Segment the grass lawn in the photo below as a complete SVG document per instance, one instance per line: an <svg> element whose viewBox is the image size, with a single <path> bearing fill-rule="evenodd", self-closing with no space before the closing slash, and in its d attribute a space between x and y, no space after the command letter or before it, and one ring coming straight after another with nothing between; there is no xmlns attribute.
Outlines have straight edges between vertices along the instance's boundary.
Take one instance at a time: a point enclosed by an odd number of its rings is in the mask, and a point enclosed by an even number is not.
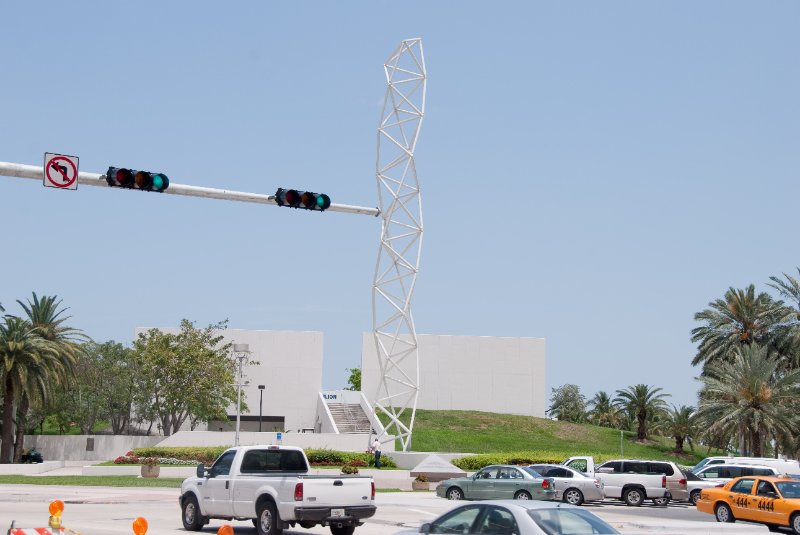
<svg viewBox="0 0 800 535"><path fill-rule="evenodd" d="M156 487L179 488L184 478L142 478L138 476L37 476L15 475L0 475L0 484L58 485L69 486L96 486L119 487Z"/></svg>
<svg viewBox="0 0 800 535"><path fill-rule="evenodd" d="M411 446L412 451L488 453L531 451L564 452L564 456L605 454L628 458L663 459L677 460L680 464L693 464L710 454L705 447L696 448L693 452L687 448L685 456L678 457L673 453L674 441L665 437L655 437L651 443L643 444L634 441L635 433L624 432L621 449L620 430L585 424L576 424L540 418L473 411L441 411L417 410Z"/></svg>

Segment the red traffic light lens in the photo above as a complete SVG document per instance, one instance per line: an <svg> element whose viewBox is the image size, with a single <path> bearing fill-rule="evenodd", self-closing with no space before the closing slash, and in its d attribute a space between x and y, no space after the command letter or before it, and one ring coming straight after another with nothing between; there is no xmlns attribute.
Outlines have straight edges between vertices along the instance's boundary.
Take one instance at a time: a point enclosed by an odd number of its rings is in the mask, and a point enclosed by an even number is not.
<svg viewBox="0 0 800 535"><path fill-rule="evenodd" d="M297 190L289 190L285 192L284 200L286 204L292 206L296 206L300 201L300 196Z"/></svg>
<svg viewBox="0 0 800 535"><path fill-rule="evenodd" d="M129 186L133 181L133 177L132 173L127 169L121 168L116 171L114 179L118 185L123 186Z"/></svg>

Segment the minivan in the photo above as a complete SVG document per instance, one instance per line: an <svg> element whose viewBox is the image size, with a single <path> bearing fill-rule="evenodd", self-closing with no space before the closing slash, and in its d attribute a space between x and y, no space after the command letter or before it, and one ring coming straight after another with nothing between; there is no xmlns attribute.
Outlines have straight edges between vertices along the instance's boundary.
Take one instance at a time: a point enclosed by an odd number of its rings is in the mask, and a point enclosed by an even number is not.
<svg viewBox="0 0 800 535"><path fill-rule="evenodd" d="M707 480L712 480L720 482L725 482L736 477L747 476L771 476L780 475L778 471L772 467L763 465L747 464L709 464L695 474L702 479Z"/></svg>
<svg viewBox="0 0 800 535"><path fill-rule="evenodd" d="M745 464L774 467L778 474L800 474L800 464L795 460L780 459L760 457L745 457L723 456L718 456L714 457L707 457L689 470L696 474L703 468L710 465L721 464Z"/></svg>

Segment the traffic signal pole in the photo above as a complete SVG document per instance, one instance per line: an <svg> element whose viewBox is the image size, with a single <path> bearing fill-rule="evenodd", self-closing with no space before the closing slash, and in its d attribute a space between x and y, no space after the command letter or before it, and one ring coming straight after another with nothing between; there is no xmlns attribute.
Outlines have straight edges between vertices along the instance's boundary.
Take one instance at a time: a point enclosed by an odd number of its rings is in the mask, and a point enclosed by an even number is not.
<svg viewBox="0 0 800 535"><path fill-rule="evenodd" d="M230 190L186 185L170 182L168 189L160 193L178 195L263 204L278 206L275 195L243 192ZM24 178L42 181L44 174L43 166L4 162L0 162L0 176L5 176L17 178ZM374 208L342 204L331 203L326 211L330 211L366 215L377 217L381 213L378 208ZM77 179L78 184L82 185L104 187L110 187L104 174L79 171Z"/></svg>

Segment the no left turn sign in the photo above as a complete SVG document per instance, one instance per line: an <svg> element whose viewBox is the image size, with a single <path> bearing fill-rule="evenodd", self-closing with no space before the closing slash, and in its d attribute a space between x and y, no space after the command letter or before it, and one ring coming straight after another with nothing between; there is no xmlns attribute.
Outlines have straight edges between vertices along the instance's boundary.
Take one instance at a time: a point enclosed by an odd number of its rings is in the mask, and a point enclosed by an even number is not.
<svg viewBox="0 0 800 535"><path fill-rule="evenodd" d="M78 185L78 167L79 159L77 156L73 156L50 153L45 153L44 160L44 171L43 182L44 186L65 189L76 190Z"/></svg>

